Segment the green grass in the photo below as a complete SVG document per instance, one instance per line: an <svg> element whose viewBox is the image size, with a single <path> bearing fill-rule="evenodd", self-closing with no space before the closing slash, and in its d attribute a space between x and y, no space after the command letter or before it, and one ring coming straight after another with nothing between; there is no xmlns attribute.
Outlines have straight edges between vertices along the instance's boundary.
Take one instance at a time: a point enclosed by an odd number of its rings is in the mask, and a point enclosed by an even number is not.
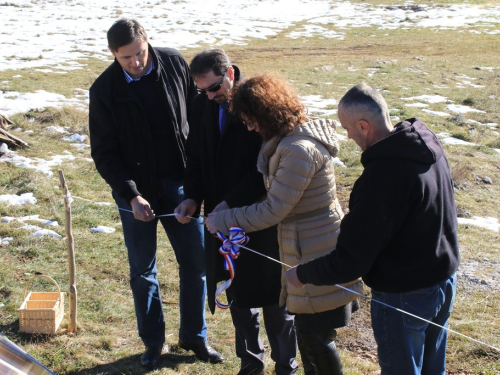
<svg viewBox="0 0 500 375"><path fill-rule="evenodd" d="M483 122L500 122L500 68L491 71L475 69L482 66L499 67L496 51L500 48L498 36L465 32L416 28L389 30L364 27L343 30L346 34L344 41L315 38L290 39L285 36L289 30L267 40L252 40L247 46L225 46L226 51L246 77L272 70L291 80L301 95L318 95L339 100L350 87L363 80L381 89L394 115L404 118L417 116L437 132L446 132L478 145L474 147L445 146L457 188L455 193L458 209L473 216L500 218L500 155L491 149L499 147L498 125L494 130L427 114L415 107L407 107L401 98L427 94L447 96L454 104L470 105L487 113L461 115L463 120L472 119ZM0 247L0 316L0 331L58 374L144 374L137 361L144 348L136 332L134 310L128 283L128 263L118 214L115 209L75 199L72 204L72 227L75 243L78 298L78 330L76 334L66 334L67 314L58 334L53 336L34 336L18 332L18 309L22 302L25 284L39 272L55 278L63 290L68 290L68 272L66 242L59 239L34 237L17 222L0 223L0 237L14 237L9 245ZM94 164L82 159L91 157L89 150L77 151L61 140L61 136L48 133L43 129L52 125L69 127L69 131L88 134L86 113L70 108L29 112L36 120L30 123L23 113L11 117L17 126L34 133L14 133L30 144L30 148L18 151L19 155L46 159L69 151L78 158L61 164L68 186L73 195L101 202L112 202L109 188L96 172ZM225 364L214 366L195 361L192 355L175 348L179 321L177 265L166 236L159 230L159 272L167 324L167 341L172 353L163 355L162 367L151 374L228 374L238 372L239 361L234 352L234 333L229 313L218 309L213 316L207 311L210 343L227 359ZM19 194L32 191L38 200L37 205L11 206L0 203L0 215L18 217L37 214L44 219L57 220L61 226L52 229L64 236L64 205L56 168L52 176L0 162L0 194ZM500 306L499 289L467 287L459 285L455 307L450 322L450 328L496 347L500 347ZM42 89L72 97L76 88L87 89L110 62L90 58L83 69L59 75L28 70L0 72L0 81L9 80L8 91L28 92ZM369 307L365 303L350 327L340 330L338 341L346 374L375 374L378 370L375 348L369 345ZM447 365L449 374L494 374L500 372L500 353L451 333L449 343ZM459 231L462 261L497 262L500 249L500 233L461 224ZM338 195L345 208L353 184L363 169L359 161L360 151L352 141L341 143L340 158L348 168L336 168ZM472 82L485 88L457 87L462 75L475 78ZM114 234L90 233L97 224L117 228ZM433 110L446 112L446 102L428 106ZM188 62L199 49L183 50ZM267 355L267 375L272 373L273 363ZM489 176L494 183L486 185L479 177ZM477 270L498 275L499 269L494 270ZM17 73L28 79L10 79ZM469 1L469 4L488 4L484 1ZM262 339L269 350L267 339L263 333ZM373 3L391 5L383 1ZM440 1L448 5L454 1Z"/></svg>

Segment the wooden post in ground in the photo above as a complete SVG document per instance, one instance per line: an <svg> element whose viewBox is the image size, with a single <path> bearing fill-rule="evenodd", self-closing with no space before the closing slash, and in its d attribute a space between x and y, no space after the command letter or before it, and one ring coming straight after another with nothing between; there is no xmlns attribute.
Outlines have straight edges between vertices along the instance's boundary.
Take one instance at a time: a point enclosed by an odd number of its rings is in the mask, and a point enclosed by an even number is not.
<svg viewBox="0 0 500 375"><path fill-rule="evenodd" d="M69 271L69 309L68 332L76 332L77 326L77 295L76 280L75 261L74 242L72 234L70 196L62 170L59 170L60 185L64 193L65 215L65 225L67 240Z"/></svg>

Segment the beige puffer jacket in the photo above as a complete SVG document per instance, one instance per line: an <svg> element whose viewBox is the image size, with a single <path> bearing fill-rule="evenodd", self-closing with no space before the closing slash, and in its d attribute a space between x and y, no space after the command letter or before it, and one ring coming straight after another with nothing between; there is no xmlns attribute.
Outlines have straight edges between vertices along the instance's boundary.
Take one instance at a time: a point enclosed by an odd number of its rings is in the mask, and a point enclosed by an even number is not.
<svg viewBox="0 0 500 375"><path fill-rule="evenodd" d="M258 163L259 171L263 174L268 192L266 200L250 206L221 211L216 215L216 226L225 234L232 225L240 226L246 233L259 230L278 224L278 234L281 261L287 265L294 266L327 254L335 248L343 213L336 197L336 190L333 159L338 151L338 140L335 130L335 122L328 120L313 120L298 126L280 141L272 139L264 143L260 152ZM357 296L336 286L316 286L309 284L301 289L286 285L283 272L280 305L286 303L289 311L293 313L308 314L321 312L333 309L353 301ZM359 279L343 285L359 293L363 293L363 283ZM248 247L252 249L250 240ZM257 278L259 270L255 270Z"/></svg>

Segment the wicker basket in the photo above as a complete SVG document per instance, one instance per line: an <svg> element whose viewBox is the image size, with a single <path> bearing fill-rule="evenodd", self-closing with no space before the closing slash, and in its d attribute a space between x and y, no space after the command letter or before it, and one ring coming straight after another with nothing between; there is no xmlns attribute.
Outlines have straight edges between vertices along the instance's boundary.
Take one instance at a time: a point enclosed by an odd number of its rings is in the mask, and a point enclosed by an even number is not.
<svg viewBox="0 0 500 375"><path fill-rule="evenodd" d="M45 334L54 334L57 330L64 316L64 296L55 280L48 276L44 275L38 275L31 279L26 286L24 292L24 301L18 310L19 314L19 332ZM57 287L57 292L29 292L27 295L27 290L30 284L37 278L45 278L51 281Z"/></svg>

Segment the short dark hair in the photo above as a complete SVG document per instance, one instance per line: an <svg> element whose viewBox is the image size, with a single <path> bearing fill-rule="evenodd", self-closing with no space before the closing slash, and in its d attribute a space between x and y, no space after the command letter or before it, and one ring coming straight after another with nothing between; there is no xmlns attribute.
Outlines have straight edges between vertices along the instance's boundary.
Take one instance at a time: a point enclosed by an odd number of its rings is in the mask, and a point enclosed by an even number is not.
<svg viewBox="0 0 500 375"><path fill-rule="evenodd" d="M131 43L136 39L140 39L147 42L147 35L144 29L140 23L133 19L127 19L123 18L116 21L107 32L108 46L111 50L116 52L121 47L127 45Z"/></svg>
<svg viewBox="0 0 500 375"><path fill-rule="evenodd" d="M220 49L211 48L207 48L195 55L190 64L190 70L191 76L195 77L199 77L204 75L213 70L214 74L217 76L222 76L227 70L231 66L231 62L229 58L226 54L224 50Z"/></svg>
<svg viewBox="0 0 500 375"><path fill-rule="evenodd" d="M361 108L371 114L384 117L387 110L387 104L378 90L373 86L364 82L363 82L351 88L341 99L338 106L342 106L347 109L354 107Z"/></svg>

